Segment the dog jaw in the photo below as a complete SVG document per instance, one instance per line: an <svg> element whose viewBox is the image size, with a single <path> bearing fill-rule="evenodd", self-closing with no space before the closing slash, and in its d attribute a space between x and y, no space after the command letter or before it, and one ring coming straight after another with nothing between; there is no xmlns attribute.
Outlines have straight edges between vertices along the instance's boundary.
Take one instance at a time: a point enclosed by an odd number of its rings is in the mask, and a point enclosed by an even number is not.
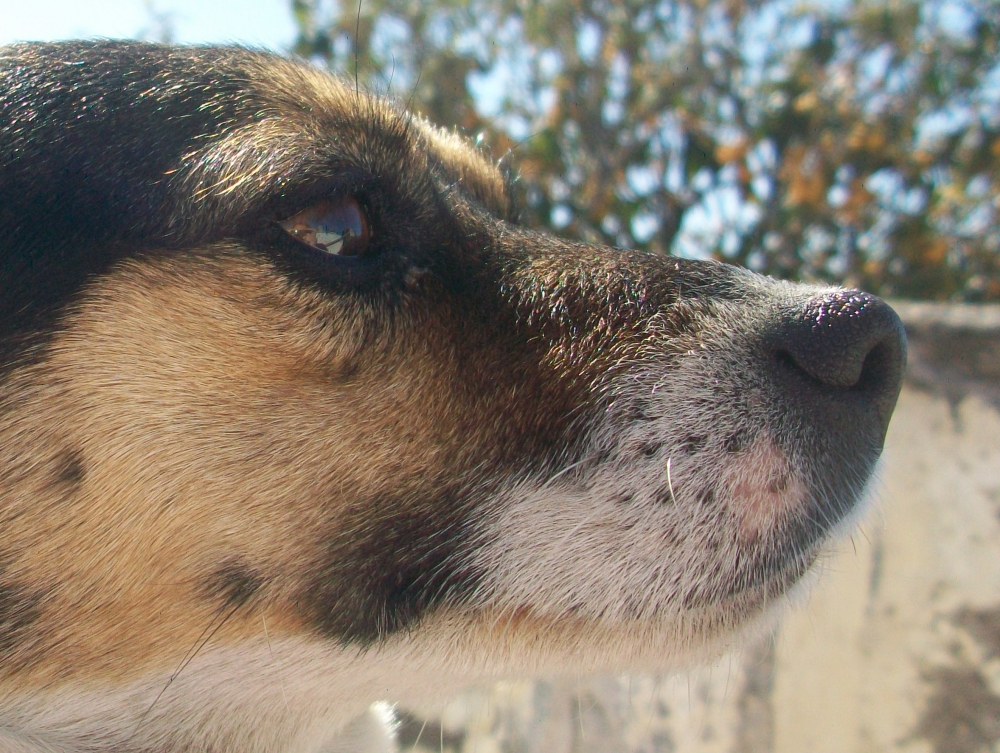
<svg viewBox="0 0 1000 753"><path fill-rule="evenodd" d="M14 157L0 167L0 281L10 293L0 303L0 729L54 751L319 750L342 725L378 698L401 699L488 676L594 669L674 668L723 649L769 622L836 526L854 509L877 457L899 381L903 347L898 322L883 304L860 294L779 284L727 266L569 243L518 227L507 188L495 166L455 138L303 65L252 52L106 43L10 49L0 59L0 145ZM319 259L281 231L281 222L333 197L356 199L373 234L371 256L355 260Z"/></svg>

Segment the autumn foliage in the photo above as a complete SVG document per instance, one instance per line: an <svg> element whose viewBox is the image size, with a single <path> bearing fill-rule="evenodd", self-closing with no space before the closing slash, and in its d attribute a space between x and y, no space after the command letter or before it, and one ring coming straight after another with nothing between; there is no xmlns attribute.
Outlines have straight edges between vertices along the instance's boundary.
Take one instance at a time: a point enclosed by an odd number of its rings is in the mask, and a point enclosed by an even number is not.
<svg viewBox="0 0 1000 753"><path fill-rule="evenodd" d="M1000 5L986 0L886 0L831 3L633 0L628 2L593 0L371 0L332 8L318 0L293 0L301 33L295 50L470 136L515 169L528 223L578 238L689 256L715 256L779 277L845 282L884 294L923 299L1000 300Z"/></svg>

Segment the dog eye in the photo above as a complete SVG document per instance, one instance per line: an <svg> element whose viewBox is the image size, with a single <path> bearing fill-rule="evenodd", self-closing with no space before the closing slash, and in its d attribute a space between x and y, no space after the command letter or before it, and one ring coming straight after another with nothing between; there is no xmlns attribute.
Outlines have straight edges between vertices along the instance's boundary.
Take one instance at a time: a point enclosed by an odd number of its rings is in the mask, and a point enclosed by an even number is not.
<svg viewBox="0 0 1000 753"><path fill-rule="evenodd" d="M305 244L331 256L362 256L369 246L370 234L367 217L363 209L355 199L350 197L342 197L318 203L280 223L285 232Z"/></svg>

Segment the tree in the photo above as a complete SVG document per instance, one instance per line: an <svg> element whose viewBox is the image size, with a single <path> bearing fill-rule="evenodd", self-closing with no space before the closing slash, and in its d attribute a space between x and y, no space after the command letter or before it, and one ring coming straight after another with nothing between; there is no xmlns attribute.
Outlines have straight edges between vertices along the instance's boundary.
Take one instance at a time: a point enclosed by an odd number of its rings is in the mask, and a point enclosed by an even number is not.
<svg viewBox="0 0 1000 753"><path fill-rule="evenodd" d="M294 51L400 99L436 122L459 129L501 157L513 152L528 223L576 238L687 256L715 256L779 277L842 282L885 294L920 298L1000 301L1000 6L988 0L868 0L805 4L787 0L626 0L372 0L325 10L320 0L293 0L300 33Z"/></svg>

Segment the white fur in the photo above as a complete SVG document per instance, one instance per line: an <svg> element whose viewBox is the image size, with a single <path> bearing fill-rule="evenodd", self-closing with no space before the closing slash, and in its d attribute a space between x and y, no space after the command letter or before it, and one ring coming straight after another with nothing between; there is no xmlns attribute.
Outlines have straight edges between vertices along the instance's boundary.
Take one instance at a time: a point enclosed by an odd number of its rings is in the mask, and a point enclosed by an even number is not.
<svg viewBox="0 0 1000 753"><path fill-rule="evenodd" d="M704 658L669 651L670 625L621 636L617 646L599 629L568 642L557 640L540 644L530 636L507 635L504 640L484 640L460 614L432 618L417 632L368 650L342 648L321 640L267 638L262 630L257 640L235 647L205 647L173 681L166 672L131 683L70 684L0 698L5 717L0 732L0 750L4 753L117 753L125 749L228 750L250 753L392 753L391 717L385 704L369 708L372 697L425 703L450 696L464 685L499 676L582 674L598 669L652 667L676 669ZM755 624L758 630L765 629L775 617L769 614Z"/></svg>
<svg viewBox="0 0 1000 753"><path fill-rule="evenodd" d="M683 621L690 610L679 601L694 588L706 593L721 592L732 582L727 576L740 553L763 545L775 523L805 501L806 492L801 472L770 439L763 423L719 404L715 364L707 357L689 357L679 367L651 364L617 380L607 389L613 401L600 425L593 430L592 456L601 460L566 469L546 481L524 480L496 499L481 524L473 561L484 575L483 590L499 608L529 607L556 616L575 614L614 622L656 618ZM739 431L752 432L753 441L740 453L726 453L719 448L725 437ZM650 419L629 422L623 408L642 400ZM704 435L704 447L693 454L680 447L689 431ZM716 492L713 504L699 503L698 494L710 484ZM767 491L777 477L786 480L782 493ZM658 447L653 455L645 456L643 447ZM736 614L734 624L754 615Z"/></svg>
<svg viewBox="0 0 1000 753"><path fill-rule="evenodd" d="M323 639L269 637L263 622L257 639L240 646L206 646L174 680L166 671L130 684L67 685L0 698L4 714L0 751L22 753L117 753L124 749L233 750L242 753L331 753L394 750L384 708L369 709L370 701L445 698L463 685L489 677L635 669L675 670L731 647L747 632L768 627L787 600L744 601L723 597L736 556L766 534L784 512L802 502L801 470L777 449L760 418L720 404L718 370L712 356L687 353L679 364L651 359L605 386L606 411L591 428L584 460L544 478L528 476L508 480L476 515L468 561L482 576L476 615L444 608L413 631L366 650L345 648ZM723 439L742 430L754 437L741 452L723 452ZM696 588L719 601L693 608L682 604L684 594ZM789 477L783 494L768 498L766 486L778 474ZM704 435L704 448L685 453L684 438L696 431ZM519 632L516 623L525 610L545 624ZM717 489L714 505L701 504L697 495L708 481ZM641 421L630 417L629 409L640 403L648 415Z"/></svg>

